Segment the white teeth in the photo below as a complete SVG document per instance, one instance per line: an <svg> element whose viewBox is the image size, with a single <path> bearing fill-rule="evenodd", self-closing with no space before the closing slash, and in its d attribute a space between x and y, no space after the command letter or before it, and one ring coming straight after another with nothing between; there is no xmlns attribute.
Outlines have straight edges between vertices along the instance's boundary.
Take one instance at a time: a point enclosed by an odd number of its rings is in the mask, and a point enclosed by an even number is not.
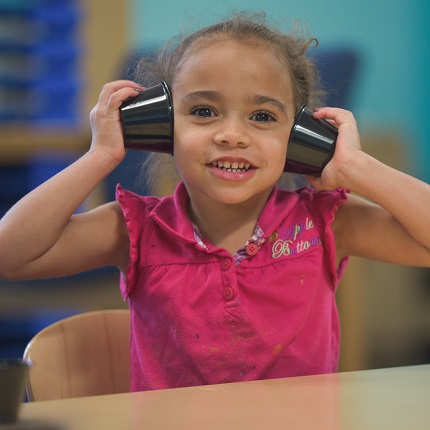
<svg viewBox="0 0 430 430"><path fill-rule="evenodd" d="M245 172L249 169L251 165L250 163L240 162L241 163L234 161L235 162L223 161L213 161L212 164L215 167L222 168L228 171L229 172Z"/></svg>

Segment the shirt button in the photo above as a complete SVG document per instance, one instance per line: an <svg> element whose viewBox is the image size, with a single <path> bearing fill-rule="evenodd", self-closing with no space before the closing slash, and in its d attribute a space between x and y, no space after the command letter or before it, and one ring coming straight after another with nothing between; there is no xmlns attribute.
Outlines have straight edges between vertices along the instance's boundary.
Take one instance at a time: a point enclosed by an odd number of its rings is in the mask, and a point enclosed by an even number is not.
<svg viewBox="0 0 430 430"><path fill-rule="evenodd" d="M221 265L222 270L226 271L227 270L230 268L231 264L231 260L228 258L226 258L222 260Z"/></svg>
<svg viewBox="0 0 430 430"><path fill-rule="evenodd" d="M252 256L258 253L259 250L258 245L257 245L254 243L249 243L246 247L246 253L251 256Z"/></svg>
<svg viewBox="0 0 430 430"><path fill-rule="evenodd" d="M229 300L233 298L234 294L234 292L232 288L231 287L227 287L224 289L223 296L225 300Z"/></svg>

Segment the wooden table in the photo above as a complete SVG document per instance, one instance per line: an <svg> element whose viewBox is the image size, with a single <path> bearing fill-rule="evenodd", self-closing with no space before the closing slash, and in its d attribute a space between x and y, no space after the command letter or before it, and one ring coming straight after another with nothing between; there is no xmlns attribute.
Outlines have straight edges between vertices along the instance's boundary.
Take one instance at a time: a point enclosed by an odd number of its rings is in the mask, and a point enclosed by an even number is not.
<svg viewBox="0 0 430 430"><path fill-rule="evenodd" d="M196 387L40 402L22 404L19 424L9 427L15 429L42 429L46 430L73 429L121 429L163 429L248 430L256 429L271 430L283 429L300 430L304 429L333 430L384 430L409 429L418 430L430 428L430 365L417 366L261 381Z"/></svg>

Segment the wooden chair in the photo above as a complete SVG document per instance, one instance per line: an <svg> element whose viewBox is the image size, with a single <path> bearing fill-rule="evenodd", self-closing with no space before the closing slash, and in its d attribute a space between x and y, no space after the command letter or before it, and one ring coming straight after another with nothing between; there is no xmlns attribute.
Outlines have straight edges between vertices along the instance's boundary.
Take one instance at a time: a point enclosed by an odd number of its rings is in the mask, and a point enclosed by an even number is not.
<svg viewBox="0 0 430 430"><path fill-rule="evenodd" d="M119 393L129 391L130 370L130 354L129 349L130 327L130 315L128 310L104 310L79 314L59 321L41 330L28 344L24 353L24 358L33 361L27 384L27 396L29 401L36 401Z"/></svg>

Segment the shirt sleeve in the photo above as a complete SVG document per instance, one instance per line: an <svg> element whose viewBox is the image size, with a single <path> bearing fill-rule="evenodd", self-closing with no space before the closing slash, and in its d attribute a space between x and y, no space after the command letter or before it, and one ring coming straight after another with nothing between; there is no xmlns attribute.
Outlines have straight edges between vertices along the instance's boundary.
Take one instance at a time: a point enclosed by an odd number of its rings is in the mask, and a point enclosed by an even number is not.
<svg viewBox="0 0 430 430"><path fill-rule="evenodd" d="M345 271L349 257L344 258L337 264L336 246L335 237L332 228L332 224L335 218L335 215L339 208L347 199L348 191L342 188L331 191L322 191L316 192L316 207L322 220L324 227L324 232L323 236L324 244L327 254L328 262L331 274L336 285L340 281Z"/></svg>
<svg viewBox="0 0 430 430"><path fill-rule="evenodd" d="M139 247L139 240L141 236L142 223L138 221L143 219L142 212L144 210L141 197L129 191L124 190L120 185L117 185L116 192L116 199L119 203L123 213L127 228L130 242L129 261L126 271L126 273L121 273L120 278L120 288L123 299L126 300L136 284L138 275Z"/></svg>

